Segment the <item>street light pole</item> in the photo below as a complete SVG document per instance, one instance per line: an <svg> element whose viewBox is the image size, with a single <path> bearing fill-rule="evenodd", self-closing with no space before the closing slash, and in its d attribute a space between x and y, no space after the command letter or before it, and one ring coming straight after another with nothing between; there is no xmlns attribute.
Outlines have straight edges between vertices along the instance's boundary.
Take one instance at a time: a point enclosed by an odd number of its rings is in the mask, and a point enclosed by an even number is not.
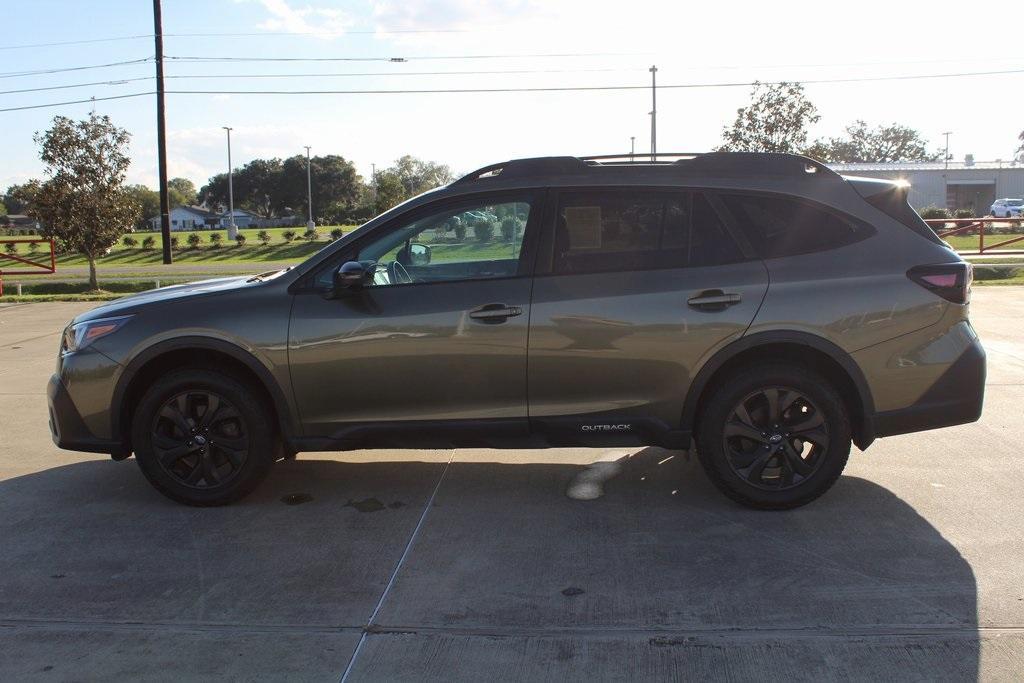
<svg viewBox="0 0 1024 683"><path fill-rule="evenodd" d="M304 146L307 153L307 190L308 216L307 229L314 230L315 226L313 219L312 209L311 188L311 169L310 146Z"/></svg>
<svg viewBox="0 0 1024 683"><path fill-rule="evenodd" d="M634 160L635 146L635 136L630 136L631 146L630 158L631 164Z"/></svg>
<svg viewBox="0 0 1024 683"><path fill-rule="evenodd" d="M946 202L946 207L950 209L950 205L948 189L948 179L949 157L949 139L952 132L948 131L943 133L945 137L944 168L944 175L943 173L945 198Z"/></svg>
<svg viewBox="0 0 1024 683"><path fill-rule="evenodd" d="M652 65L649 70L652 75L652 99L651 122L651 161L656 162L657 147L656 138L656 117L657 113L656 106L656 79L657 67Z"/></svg>
<svg viewBox="0 0 1024 683"><path fill-rule="evenodd" d="M231 127L224 126L223 128L227 133L228 172L229 212L228 239L234 241L237 237L237 228L235 224L233 206L233 175L231 153Z"/></svg>

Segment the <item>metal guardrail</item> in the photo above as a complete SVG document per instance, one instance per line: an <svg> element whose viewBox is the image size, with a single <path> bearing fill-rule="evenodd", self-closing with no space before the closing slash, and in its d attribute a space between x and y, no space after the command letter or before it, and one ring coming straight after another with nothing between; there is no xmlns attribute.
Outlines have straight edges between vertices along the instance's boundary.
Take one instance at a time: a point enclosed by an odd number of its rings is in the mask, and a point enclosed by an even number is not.
<svg viewBox="0 0 1024 683"><path fill-rule="evenodd" d="M20 239L0 239L0 296L3 296L3 279L4 275L52 274L56 272L55 248L53 239L40 239L22 238ZM32 244L32 243L49 245L48 263L24 258L16 254L8 253L3 245L10 244ZM29 266L29 270L5 270L3 266L8 261Z"/></svg>
<svg viewBox="0 0 1024 683"><path fill-rule="evenodd" d="M1024 253L1019 250L1007 250L999 248L1012 244L1024 241L1024 234L1016 234L1009 238L990 244L985 243L987 225L990 239L998 236L992 229L994 224L1010 225L1019 228L1024 224L1024 218L1002 218L986 217L984 218L974 218L926 219L925 221L936 233L939 237L944 239L949 236L967 233L974 230L978 230L978 246L977 253L982 254L997 249L1002 253ZM955 227L946 228L951 222ZM1002 237L1006 235L998 235Z"/></svg>

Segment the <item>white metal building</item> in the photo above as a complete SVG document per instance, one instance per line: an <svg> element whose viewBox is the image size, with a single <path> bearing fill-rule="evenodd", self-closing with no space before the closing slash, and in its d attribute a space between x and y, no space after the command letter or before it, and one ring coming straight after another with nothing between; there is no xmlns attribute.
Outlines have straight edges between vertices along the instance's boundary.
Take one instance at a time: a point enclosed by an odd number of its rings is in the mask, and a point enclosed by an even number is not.
<svg viewBox="0 0 1024 683"><path fill-rule="evenodd" d="M909 201L913 207L919 209L930 205L943 206L951 210L965 208L972 209L979 216L986 215L995 198L1024 198L1024 162L974 162L969 156L965 162L949 162L948 167L942 162L853 163L841 164L829 164L830 168L844 175L906 180L911 186Z"/></svg>

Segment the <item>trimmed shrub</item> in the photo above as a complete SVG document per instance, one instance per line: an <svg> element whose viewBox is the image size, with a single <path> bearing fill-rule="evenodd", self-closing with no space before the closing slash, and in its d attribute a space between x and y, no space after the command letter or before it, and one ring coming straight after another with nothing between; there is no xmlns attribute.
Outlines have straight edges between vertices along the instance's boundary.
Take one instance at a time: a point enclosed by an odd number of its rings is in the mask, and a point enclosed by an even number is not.
<svg viewBox="0 0 1024 683"><path fill-rule="evenodd" d="M958 219L975 218L975 213L973 209L967 208L961 208L954 211L953 217Z"/></svg>
<svg viewBox="0 0 1024 683"><path fill-rule="evenodd" d="M292 230L286 230L282 232L282 238L285 242L290 243L296 238L296 232Z"/></svg>
<svg viewBox="0 0 1024 683"><path fill-rule="evenodd" d="M32 255L33 254L37 253L39 249L39 243L35 242L32 242L28 244L29 251Z"/></svg>
<svg viewBox="0 0 1024 683"><path fill-rule="evenodd" d="M155 238L152 236L146 236L142 242L142 246L143 250L150 250L154 249L155 245Z"/></svg>
<svg viewBox="0 0 1024 683"><path fill-rule="evenodd" d="M464 242L466 238L467 232L467 227L465 222L461 220L454 225L454 230L456 241L460 242Z"/></svg>
<svg viewBox="0 0 1024 683"><path fill-rule="evenodd" d="M303 233L302 238L310 243L319 239L321 235L316 229L308 229Z"/></svg>
<svg viewBox="0 0 1024 683"><path fill-rule="evenodd" d="M344 234L343 229L339 228L335 228L330 231L330 236L333 242L342 238Z"/></svg>
<svg viewBox="0 0 1024 683"><path fill-rule="evenodd" d="M269 232L265 230L261 230L257 233L257 237L264 247L269 246L272 238Z"/></svg>
<svg viewBox="0 0 1024 683"><path fill-rule="evenodd" d="M932 205L919 209L919 214L921 218L926 220L935 219L947 219L951 217L947 208Z"/></svg>
<svg viewBox="0 0 1024 683"><path fill-rule="evenodd" d="M187 240L188 245L192 249L198 249L201 243L201 236L197 233L193 232L188 235Z"/></svg>
<svg viewBox="0 0 1024 683"><path fill-rule="evenodd" d="M223 239L223 235L218 232L214 232L209 235L209 242L211 243L211 247L215 248L219 248L221 246Z"/></svg>
<svg viewBox="0 0 1024 683"><path fill-rule="evenodd" d="M5 250L7 254L16 255L18 252L17 244L9 242L10 243L5 243Z"/></svg>
<svg viewBox="0 0 1024 683"><path fill-rule="evenodd" d="M240 232L236 236L235 240L237 246L242 247L244 246L247 240L246 236Z"/></svg>
<svg viewBox="0 0 1024 683"><path fill-rule="evenodd" d="M507 217L502 220L500 225L502 238L505 241L510 242L514 240L517 232L518 224L517 220L511 217Z"/></svg>
<svg viewBox="0 0 1024 683"><path fill-rule="evenodd" d="M474 235L477 241L482 242L488 242L494 239L495 228L494 223L489 220L479 220L473 225Z"/></svg>
<svg viewBox="0 0 1024 683"><path fill-rule="evenodd" d="M138 244L138 240L131 235L127 235L123 237L122 242L123 246L127 249L134 249Z"/></svg>
<svg viewBox="0 0 1024 683"><path fill-rule="evenodd" d="M170 240L170 244L172 249L178 249L179 247L179 238L176 236L171 236Z"/></svg>

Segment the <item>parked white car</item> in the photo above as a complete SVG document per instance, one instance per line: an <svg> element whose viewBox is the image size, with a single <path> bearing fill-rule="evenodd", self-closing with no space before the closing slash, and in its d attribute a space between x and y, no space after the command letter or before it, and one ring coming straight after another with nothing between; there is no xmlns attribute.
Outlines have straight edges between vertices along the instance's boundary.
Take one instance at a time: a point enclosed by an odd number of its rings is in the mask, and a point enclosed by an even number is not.
<svg viewBox="0 0 1024 683"><path fill-rule="evenodd" d="M993 217L1000 218L1021 217L1024 212L1024 199L1014 198L1006 198L1002 199L998 199L990 206L990 213Z"/></svg>

